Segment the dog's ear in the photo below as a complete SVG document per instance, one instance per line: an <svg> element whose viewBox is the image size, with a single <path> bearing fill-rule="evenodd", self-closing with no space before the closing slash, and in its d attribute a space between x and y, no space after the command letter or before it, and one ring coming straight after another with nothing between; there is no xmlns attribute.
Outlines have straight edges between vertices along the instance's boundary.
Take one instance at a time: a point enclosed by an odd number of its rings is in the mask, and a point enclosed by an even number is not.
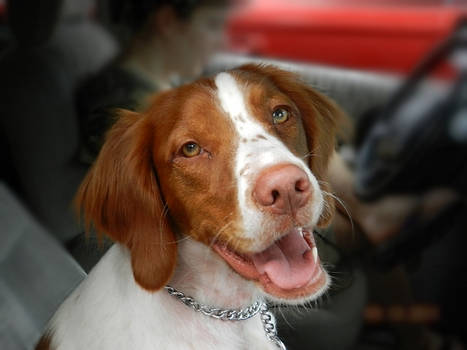
<svg viewBox="0 0 467 350"><path fill-rule="evenodd" d="M172 275L176 262L177 249L174 235L167 221L152 157L153 137L154 128L148 119L136 113L127 111L120 111L119 119L107 134L106 140L95 162L79 188L75 201L78 212L83 215L86 228L94 227L97 232L106 234L116 241L127 246L131 254L131 260L134 277L138 284L147 290L154 291L164 286Z"/></svg>
<svg viewBox="0 0 467 350"><path fill-rule="evenodd" d="M319 228L327 226L334 213L334 201L331 195L331 189L327 181L327 174L329 162L332 156L335 151L337 135L344 135L350 132L349 127L351 125L345 113L332 101L327 97L317 91L312 89L302 81L296 74L282 70L270 65L258 65L250 64L238 68L241 70L255 73L264 76L283 93L293 100L300 112L307 139L307 143L310 154L308 158L308 164L311 170L316 177L324 193L327 204L318 223Z"/></svg>
<svg viewBox="0 0 467 350"><path fill-rule="evenodd" d="M323 212L317 225L319 227L325 227L329 225L335 211L335 202L330 183L328 174L329 164L336 151L336 142L339 137L344 140L351 138L353 132L350 120L346 114L329 98L305 85L302 85L308 99L308 107L299 106L307 138L308 147L311 153L309 160L309 166L319 181L326 201L328 204Z"/></svg>

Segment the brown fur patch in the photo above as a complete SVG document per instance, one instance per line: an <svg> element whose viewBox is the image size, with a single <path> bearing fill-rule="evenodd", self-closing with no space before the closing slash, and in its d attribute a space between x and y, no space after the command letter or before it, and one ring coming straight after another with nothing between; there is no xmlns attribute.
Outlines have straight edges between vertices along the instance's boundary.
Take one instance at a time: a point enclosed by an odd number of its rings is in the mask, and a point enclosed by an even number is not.
<svg viewBox="0 0 467 350"><path fill-rule="evenodd" d="M96 161L81 185L76 198L76 206L83 215L88 229L92 225L98 232L105 233L114 240L127 246L130 250L133 273L136 281L147 290L157 290L167 283L173 272L176 260L176 247L175 238L165 217L163 200L160 194L157 178L151 159L154 126L148 119L129 111L123 111L120 117L109 133Z"/></svg>
<svg viewBox="0 0 467 350"><path fill-rule="evenodd" d="M48 334L44 334L36 345L35 350L52 350L51 343L51 338Z"/></svg>
<svg viewBox="0 0 467 350"><path fill-rule="evenodd" d="M159 176L162 192L178 230L206 244L211 244L213 238L219 233L216 239L226 242L240 229L233 166L233 160L237 147L238 140L231 122L208 90L195 88L190 85L177 89L177 104L161 103L150 112L156 124L154 150L154 164ZM196 141L204 151L198 157L190 158L181 157L177 153L178 148L190 139ZM167 114L175 119L175 123L165 122ZM250 241L238 244L247 248Z"/></svg>

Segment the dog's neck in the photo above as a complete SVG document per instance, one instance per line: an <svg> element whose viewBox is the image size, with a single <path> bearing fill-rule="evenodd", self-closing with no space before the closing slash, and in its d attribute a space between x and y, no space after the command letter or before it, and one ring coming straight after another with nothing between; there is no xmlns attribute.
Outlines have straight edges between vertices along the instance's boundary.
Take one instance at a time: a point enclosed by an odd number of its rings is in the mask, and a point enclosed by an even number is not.
<svg viewBox="0 0 467 350"><path fill-rule="evenodd" d="M250 305L260 297L258 289L253 282L245 280L230 268L210 247L189 238L181 239L178 245L178 259L175 272L169 284L183 293L192 297L197 301L203 304L215 307L226 308L242 308Z"/></svg>

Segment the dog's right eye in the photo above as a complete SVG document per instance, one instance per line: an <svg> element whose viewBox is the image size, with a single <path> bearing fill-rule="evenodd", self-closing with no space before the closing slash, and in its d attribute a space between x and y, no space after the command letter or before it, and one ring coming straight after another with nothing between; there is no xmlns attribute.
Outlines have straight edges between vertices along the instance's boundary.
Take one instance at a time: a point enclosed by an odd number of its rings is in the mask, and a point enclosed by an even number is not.
<svg viewBox="0 0 467 350"><path fill-rule="evenodd" d="M272 115L273 123L276 124L281 124L285 122L289 119L289 112L286 108L282 107L278 107L273 110Z"/></svg>
<svg viewBox="0 0 467 350"><path fill-rule="evenodd" d="M197 143L193 142L189 142L185 144L184 144L182 148L182 152L185 157L189 158L194 157L200 154L201 152L201 148Z"/></svg>

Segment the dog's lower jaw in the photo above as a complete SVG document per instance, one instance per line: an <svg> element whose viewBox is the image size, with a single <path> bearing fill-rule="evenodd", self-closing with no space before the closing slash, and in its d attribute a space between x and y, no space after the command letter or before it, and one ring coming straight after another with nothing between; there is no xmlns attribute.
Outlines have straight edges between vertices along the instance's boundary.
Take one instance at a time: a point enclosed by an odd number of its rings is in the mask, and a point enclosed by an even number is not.
<svg viewBox="0 0 467 350"><path fill-rule="evenodd" d="M186 237L178 245L179 254L177 267L174 275L169 284L187 295L193 297L196 301L209 306L224 308L242 308L250 305L260 298L292 305L300 305L315 300L327 291L331 283L331 278L319 263L320 272L317 276L319 288L307 288L302 292L281 296L280 290L271 286L272 290L263 287L268 284L246 279L229 266L225 260L209 246Z"/></svg>
<svg viewBox="0 0 467 350"><path fill-rule="evenodd" d="M193 297L197 302L214 307L227 308L232 308L236 309L245 307L250 305L260 298L262 298L262 293L253 281L247 280L231 269L219 255L215 253L211 247L187 237L185 237L178 245L178 260L174 275L169 282L170 285L181 291L186 295Z"/></svg>
<svg viewBox="0 0 467 350"><path fill-rule="evenodd" d="M264 250L256 253L241 253L222 243L214 243L213 248L220 257L234 270L245 279L254 281L264 293L266 298L283 303L294 304L299 304L317 299L327 290L330 284L330 278L320 261L312 230L299 227L290 230Z"/></svg>

